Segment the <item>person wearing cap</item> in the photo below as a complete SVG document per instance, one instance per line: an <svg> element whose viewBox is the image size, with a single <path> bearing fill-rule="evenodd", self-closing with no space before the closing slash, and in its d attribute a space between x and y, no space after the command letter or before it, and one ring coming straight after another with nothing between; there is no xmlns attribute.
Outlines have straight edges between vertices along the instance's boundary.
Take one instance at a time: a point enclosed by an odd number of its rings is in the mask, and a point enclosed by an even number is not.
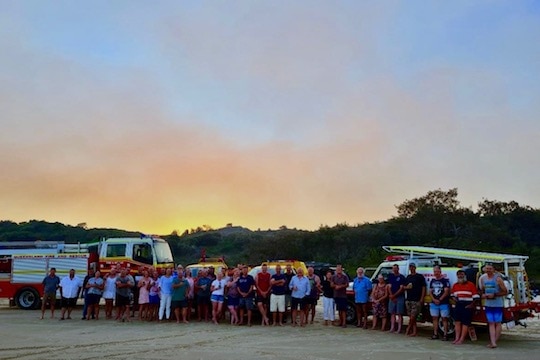
<svg viewBox="0 0 540 360"><path fill-rule="evenodd" d="M413 337L417 335L417 323L416 319L421 310L426 291L426 283L424 277L416 272L416 264L413 262L409 262L409 274L406 279L406 287L405 285L407 314L409 317L409 324L406 330L406 335Z"/></svg>

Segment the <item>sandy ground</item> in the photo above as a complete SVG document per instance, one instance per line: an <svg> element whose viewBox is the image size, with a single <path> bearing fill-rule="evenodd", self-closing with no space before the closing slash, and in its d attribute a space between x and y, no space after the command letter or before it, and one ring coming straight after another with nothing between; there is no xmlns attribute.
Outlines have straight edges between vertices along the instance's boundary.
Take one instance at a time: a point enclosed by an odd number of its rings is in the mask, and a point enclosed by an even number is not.
<svg viewBox="0 0 540 360"><path fill-rule="evenodd" d="M237 327L224 324L217 325L195 322L188 324L165 323L161 324L144 322L120 323L108 320L90 321L80 321L82 308L78 308L72 313L73 320L60 321L56 319L39 320L40 311L26 311L8 307L5 303L0 303L0 359L100 359L256 359L379 359L505 359L537 359L540 351L540 318L529 319L527 328L519 327L509 330L505 329L497 349L486 349L487 333L479 332L478 341L456 346L448 342L429 340L430 330L429 326L422 326L418 338L409 338L401 334L390 334L377 331L358 329L351 326L345 329L326 326L318 315L314 324L303 328L287 326L283 327L263 327L259 325Z"/></svg>

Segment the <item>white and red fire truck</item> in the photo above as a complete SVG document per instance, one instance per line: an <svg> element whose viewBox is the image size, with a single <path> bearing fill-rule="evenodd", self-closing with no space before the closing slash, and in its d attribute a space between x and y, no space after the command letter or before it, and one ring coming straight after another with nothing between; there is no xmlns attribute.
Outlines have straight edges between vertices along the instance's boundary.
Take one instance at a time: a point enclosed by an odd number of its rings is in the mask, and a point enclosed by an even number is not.
<svg viewBox="0 0 540 360"><path fill-rule="evenodd" d="M90 268L101 271L103 275L109 272L113 267L120 266L136 271L141 267L147 268L151 266L161 273L167 267L174 266L172 253L169 245L165 240L151 236L143 236L139 238L107 238L95 243L83 244L67 244L63 242L35 241L0 242L0 298L9 299L11 305L16 305L23 309L34 309L40 306L40 297L43 293L42 281L52 267L57 269L56 273L60 277L66 276L70 269L75 269L77 274L84 276Z"/></svg>

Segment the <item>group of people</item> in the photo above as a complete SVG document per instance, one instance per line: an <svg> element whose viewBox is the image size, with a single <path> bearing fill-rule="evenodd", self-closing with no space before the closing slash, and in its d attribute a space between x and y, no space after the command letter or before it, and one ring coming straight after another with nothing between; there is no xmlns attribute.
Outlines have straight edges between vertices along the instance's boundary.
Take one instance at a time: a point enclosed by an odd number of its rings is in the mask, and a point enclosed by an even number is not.
<svg viewBox="0 0 540 360"><path fill-rule="evenodd" d="M305 275L302 268L293 270L291 265L287 265L284 272L278 264L273 275L269 274L267 265L263 264L261 271L254 276L248 275L248 266L240 265L227 274L224 269L217 272L211 267L200 270L195 278L179 264L174 275L172 268L167 268L161 277L153 268L141 268L134 278L126 268L113 268L104 278L99 271L91 271L82 281L72 268L66 277L59 279L53 267L43 281L44 289L41 318L44 318L46 304L50 304L52 318L54 318L56 292L59 288L62 299L61 320L71 319L71 313L81 292L84 299L83 320L99 319L101 296L105 301L105 317L112 320L114 305L117 310L114 318L119 321L130 321L130 313L135 311L133 304L137 304L139 320L153 321L174 320L188 324L195 306L199 321L211 321L217 325L223 319L225 298L230 315L230 323L234 325L244 325L244 316L247 311L247 325L251 326L252 312L256 306L262 316L261 325L270 325L270 316L274 326L284 325L286 310L291 308L291 326L305 326L308 322L313 323L318 298L322 295L324 324L346 327L347 295L349 280L341 265L337 265L335 272L327 271L322 281L311 266ZM508 292L503 281L491 264L487 264L477 286L468 280L464 271L457 271L457 282L451 287L447 278L443 277L440 266L434 266L432 279L428 290L424 276L416 272L416 265L410 262L408 276L401 275L398 264L394 265L386 280L380 273L375 284L365 275L363 267L358 268L352 285L357 315L357 327L368 328L368 302L372 305L373 319L371 329L376 329L380 318L382 330L386 330L388 315L390 319L389 332L401 333L405 314L409 316L409 322L404 334L411 336L417 336L416 320L421 311L426 293L431 296L430 311L433 321L433 334L430 339L439 339L439 317L442 321L444 333L441 340L448 340L448 318L450 314L450 297L455 299L455 308L452 315L455 323L455 338L452 344L461 345L467 337L473 314L480 298L484 299L490 335L488 347L495 348L502 329L503 298Z"/></svg>
<svg viewBox="0 0 540 360"><path fill-rule="evenodd" d="M452 343L456 345L462 344L469 333L469 329L475 309L479 305L479 300L483 298L490 336L489 348L496 348L502 329L504 298L508 291L501 276L495 272L492 264L486 264L483 275L478 279L478 287L467 279L465 271L459 269L456 274L457 282L451 286L449 280L442 275L441 267L437 264L433 268L433 276L427 288L424 276L416 272L416 264L412 262L409 265L409 273L407 277L400 273L399 265L395 264L386 280L382 274L378 274L377 283L373 285L370 280L365 277L363 268L357 268L357 276L353 282L353 287L358 318L356 327L367 328L367 304L371 301L373 316L372 330L377 328L378 319L381 319L381 330L386 330L387 318L390 314L390 327L389 332L401 333L405 314L409 316L409 322L404 334L411 336L417 336L417 318L422 310L425 296L429 295L431 299L429 310L432 318L433 328L432 340L439 339L439 319L442 323L443 330L442 341L448 341L448 320L451 311L450 298L454 299L455 307L452 314L455 327L455 336Z"/></svg>

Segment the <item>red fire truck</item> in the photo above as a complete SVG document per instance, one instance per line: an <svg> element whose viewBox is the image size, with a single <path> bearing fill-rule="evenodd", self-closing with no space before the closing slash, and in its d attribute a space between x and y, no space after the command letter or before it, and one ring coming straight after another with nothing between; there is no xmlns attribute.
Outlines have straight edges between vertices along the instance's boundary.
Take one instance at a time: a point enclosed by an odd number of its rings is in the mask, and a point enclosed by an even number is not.
<svg viewBox="0 0 540 360"><path fill-rule="evenodd" d="M109 272L112 267L119 266L128 268L135 272L141 267L153 267L160 273L167 267L175 266L169 244L164 240L157 237L144 236L139 238L107 238L95 243L83 244L67 244L63 242L34 241L5 242L0 244L0 298L8 298L11 305L16 305L23 309L36 309L40 304L40 297L43 293L42 281L52 267L56 268L58 277L66 276L71 268L75 269L77 274L84 276L89 268L101 271L103 275Z"/></svg>

